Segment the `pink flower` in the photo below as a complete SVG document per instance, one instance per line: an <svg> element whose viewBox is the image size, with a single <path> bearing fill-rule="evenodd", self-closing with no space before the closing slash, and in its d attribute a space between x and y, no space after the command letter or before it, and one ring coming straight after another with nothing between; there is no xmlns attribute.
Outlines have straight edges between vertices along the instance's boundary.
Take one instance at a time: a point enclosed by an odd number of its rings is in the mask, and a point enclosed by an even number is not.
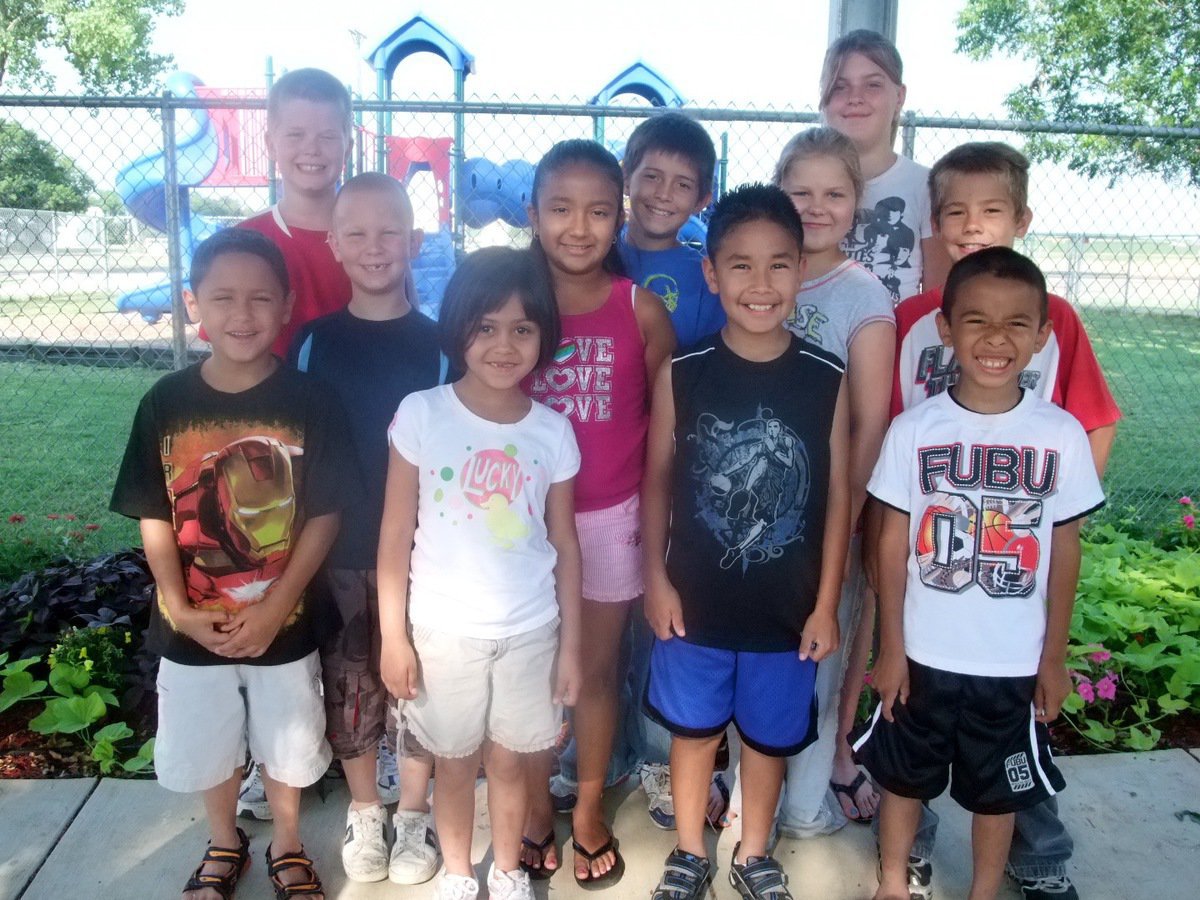
<svg viewBox="0 0 1200 900"><path fill-rule="evenodd" d="M864 673L863 682L866 685L870 685L872 682L872 674L869 670L868 672Z"/></svg>
<svg viewBox="0 0 1200 900"><path fill-rule="evenodd" d="M1186 528L1190 530L1194 529L1196 521L1195 516L1191 514L1183 515L1183 523Z"/></svg>
<svg viewBox="0 0 1200 900"><path fill-rule="evenodd" d="M1102 647L1100 649L1090 655L1089 658L1093 663L1101 663L1107 661L1111 658L1111 653Z"/></svg>
<svg viewBox="0 0 1200 900"><path fill-rule="evenodd" d="M1095 683L1095 694L1104 700L1111 701L1115 699L1117 679L1115 673L1110 672Z"/></svg>
<svg viewBox="0 0 1200 900"><path fill-rule="evenodd" d="M1090 681L1085 679L1077 685L1077 692L1082 699L1087 703L1093 703L1096 698L1094 686Z"/></svg>
<svg viewBox="0 0 1200 900"><path fill-rule="evenodd" d="M26 518L23 514L14 513L8 517L8 522L12 524L20 524L26 522Z"/></svg>
<svg viewBox="0 0 1200 900"><path fill-rule="evenodd" d="M1192 498L1189 496L1183 496L1179 498L1179 504L1185 506L1192 506Z"/></svg>
<svg viewBox="0 0 1200 900"><path fill-rule="evenodd" d="M67 514L63 517L68 521L76 521L78 517L74 514Z"/></svg>
<svg viewBox="0 0 1200 900"><path fill-rule="evenodd" d="M100 530L101 526L98 524L93 523L89 523L84 526L86 530L92 532Z"/></svg>
<svg viewBox="0 0 1200 900"><path fill-rule="evenodd" d="M59 514L53 513L51 514L47 514L46 518L49 520L57 520L60 518Z"/></svg>

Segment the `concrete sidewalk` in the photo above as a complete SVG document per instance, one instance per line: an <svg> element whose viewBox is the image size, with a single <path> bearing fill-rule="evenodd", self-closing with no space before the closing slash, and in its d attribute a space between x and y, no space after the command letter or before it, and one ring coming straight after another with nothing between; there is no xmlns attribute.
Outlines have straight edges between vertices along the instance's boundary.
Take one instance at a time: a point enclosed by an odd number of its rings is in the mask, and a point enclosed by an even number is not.
<svg viewBox="0 0 1200 900"><path fill-rule="evenodd" d="M175 897L202 854L207 835L198 798L173 794L148 781L81 779L58 781L0 781L0 900L60 900L79 897L94 900L168 900ZM1077 843L1071 873L1084 900L1195 898L1200 895L1200 823L1180 813L1200 810L1200 751L1167 751L1058 759L1069 785L1061 798L1061 811ZM782 840L774 852L788 872L794 897L827 900L869 898L875 889L875 851L870 829L852 824L833 836L806 841ZM432 885L401 887L385 882L365 886L346 882L339 863L347 797L341 787L323 801L315 792L306 792L304 833L331 900L373 900L433 897ZM648 898L674 842L673 834L653 827L640 789L626 788L610 797L627 869L623 880L603 894L613 898ZM935 860L935 893L940 900L966 897L970 868L968 816L944 796L933 805L943 817ZM262 856L270 840L270 825L251 822L253 864L238 888L238 900L269 900L272 896ZM711 840L710 853L718 866L712 897L737 898L727 879L729 857L739 834L735 825ZM589 894L577 888L568 869L536 887L538 896L566 900ZM490 863L483 787L477 794L476 858L482 880ZM559 816L558 843L569 842L569 819ZM734 811L741 800L734 784Z"/></svg>

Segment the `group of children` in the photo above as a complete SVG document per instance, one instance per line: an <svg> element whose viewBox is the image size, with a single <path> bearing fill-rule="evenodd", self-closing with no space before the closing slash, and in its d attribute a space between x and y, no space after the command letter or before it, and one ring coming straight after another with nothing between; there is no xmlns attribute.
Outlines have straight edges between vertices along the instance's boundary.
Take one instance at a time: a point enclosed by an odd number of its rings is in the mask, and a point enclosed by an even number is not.
<svg viewBox="0 0 1200 900"><path fill-rule="evenodd" d="M138 518L157 593L150 638L161 655L156 773L166 788L203 793L211 843L183 891L190 900L229 899L251 856L236 814L244 761L254 760L275 823L266 863L277 898L325 896L299 832L300 791L339 759L351 793L342 859L349 879L413 884L438 876L438 898L478 897L471 852L476 777L484 769L492 844L488 896L524 899L559 867L553 813L571 810L574 880L588 889L616 884L625 866L602 805L603 790L639 766L654 823L678 831L654 900L703 898L713 875L703 828L730 822L721 745L731 722L740 736L741 834L728 880L744 899L790 897L772 841L830 833L850 819L879 824L880 898L931 898L935 817L924 803L945 790L975 815L973 899L995 896L1007 866L1027 898L1077 897L1064 869L1072 847L1053 800L1063 783L1049 756L1046 730L1071 688L1064 663L1083 517L1103 503L1099 481L1119 416L1076 313L1011 246L1029 225L1026 160L1004 144L964 144L927 171L891 151L905 88L896 48L872 32L853 32L830 47L821 80L822 127L801 133L785 146L771 183L732 189L711 210L704 254L676 240L681 225L710 204L716 151L702 126L679 112L652 116L632 133L622 161L591 140L557 143L535 169L530 249L488 248L466 256L449 282L437 323L415 309L410 266L422 239L402 184L374 172L338 184L350 145L350 98L332 75L301 69L278 80L268 103L268 144L285 188L276 208L207 240L194 254L186 303L213 348L204 362L161 379L139 405L113 497L114 510ZM381 740L401 756L398 809L389 820L375 775ZM879 615L873 682L881 701L868 723L853 721ZM565 707L571 707L572 751L556 758Z"/></svg>

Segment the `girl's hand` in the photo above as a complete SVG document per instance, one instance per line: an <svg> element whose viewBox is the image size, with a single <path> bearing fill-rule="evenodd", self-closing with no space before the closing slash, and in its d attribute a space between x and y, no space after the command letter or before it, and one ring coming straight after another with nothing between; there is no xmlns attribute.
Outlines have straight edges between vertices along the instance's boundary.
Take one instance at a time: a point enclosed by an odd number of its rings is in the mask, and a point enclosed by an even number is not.
<svg viewBox="0 0 1200 900"><path fill-rule="evenodd" d="M382 680L392 696L400 700L411 700L416 698L419 674L417 657L410 641L406 639L394 641L385 641L382 648L380 671Z"/></svg>
<svg viewBox="0 0 1200 900"><path fill-rule="evenodd" d="M1053 722L1058 716L1063 703L1073 689L1073 684L1065 663L1050 663L1044 660L1039 665L1035 687L1035 721L1045 723Z"/></svg>
<svg viewBox="0 0 1200 900"><path fill-rule="evenodd" d="M872 685L879 694L883 717L890 722L894 722L893 705L897 700L906 705L909 694L909 675L906 657L903 652L891 653L883 648L872 670Z"/></svg>
<svg viewBox="0 0 1200 900"><path fill-rule="evenodd" d="M838 649L840 637L836 615L819 611L813 612L806 621L802 632L799 656L801 660L810 659L817 663Z"/></svg>
<svg viewBox="0 0 1200 900"><path fill-rule="evenodd" d="M657 638L666 641L675 636L684 637L686 633L683 620L681 598L664 574L662 577L647 580L644 607L645 615Z"/></svg>
<svg viewBox="0 0 1200 900"><path fill-rule="evenodd" d="M554 694L554 703L568 706L574 706L578 699L582 677L578 651L561 646L557 655Z"/></svg>
<svg viewBox="0 0 1200 900"><path fill-rule="evenodd" d="M272 602L269 598L240 609L232 616L227 626L222 627L228 640L217 652L230 658L254 658L263 655L273 642L290 614L291 609L283 609L281 604Z"/></svg>

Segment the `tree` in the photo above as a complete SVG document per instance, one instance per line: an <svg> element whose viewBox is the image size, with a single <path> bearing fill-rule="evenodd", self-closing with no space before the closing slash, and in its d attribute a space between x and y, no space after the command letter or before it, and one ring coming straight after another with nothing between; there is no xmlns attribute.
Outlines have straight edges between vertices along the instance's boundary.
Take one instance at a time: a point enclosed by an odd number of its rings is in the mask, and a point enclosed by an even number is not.
<svg viewBox="0 0 1200 900"><path fill-rule="evenodd" d="M14 122L0 121L0 208L45 209L64 211L82 211L87 209L89 196L95 189L93 182L69 159L56 151L54 147Z"/></svg>
<svg viewBox="0 0 1200 900"><path fill-rule="evenodd" d="M1014 117L1031 120L1164 127L1195 127L1200 125L1200 4L1195 0L968 0L958 19L958 50L980 60L998 52L1034 62L1033 78L1009 94L1005 103ZM1171 178L1183 177L1200 186L1200 140L1096 135L1032 135L1025 148L1031 157L1066 162L1070 168L1094 177L1148 172Z"/></svg>
<svg viewBox="0 0 1200 900"><path fill-rule="evenodd" d="M161 15L176 15L183 10L183 0L0 0L0 86L8 78L21 88L53 89L54 79L42 66L40 54L49 49L59 50L80 75L85 91L92 93L118 92L133 93L144 91L171 61L171 56L152 53L149 49L157 17Z"/></svg>

